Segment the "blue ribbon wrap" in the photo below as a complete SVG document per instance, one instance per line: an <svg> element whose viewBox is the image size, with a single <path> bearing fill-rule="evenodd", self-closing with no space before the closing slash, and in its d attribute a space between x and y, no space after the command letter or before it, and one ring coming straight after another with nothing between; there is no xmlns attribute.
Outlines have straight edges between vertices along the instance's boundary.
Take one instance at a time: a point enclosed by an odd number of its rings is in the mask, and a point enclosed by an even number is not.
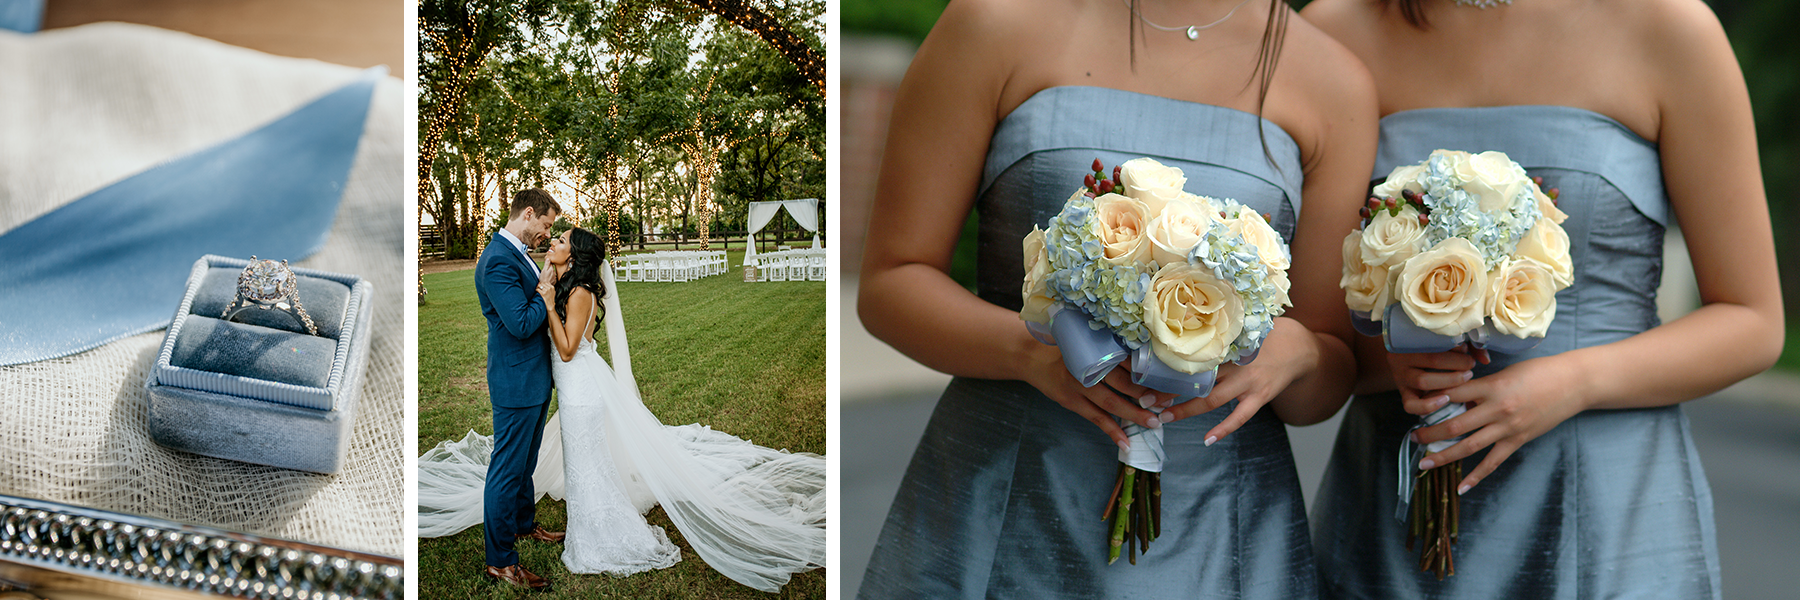
<svg viewBox="0 0 1800 600"><path fill-rule="evenodd" d="M254 131L131 176L71 202L0 235L0 367L68 356L129 336L167 327L183 297L187 278L195 259L208 254L299 260L324 246L360 141L371 96L385 69L370 69L350 83Z"/></svg>

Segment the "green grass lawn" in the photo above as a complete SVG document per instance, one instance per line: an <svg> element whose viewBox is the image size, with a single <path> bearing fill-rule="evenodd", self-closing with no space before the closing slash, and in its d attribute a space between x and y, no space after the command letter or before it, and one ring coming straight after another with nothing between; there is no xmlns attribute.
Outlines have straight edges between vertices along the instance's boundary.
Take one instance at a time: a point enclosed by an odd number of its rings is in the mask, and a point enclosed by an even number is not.
<svg viewBox="0 0 1800 600"><path fill-rule="evenodd" d="M633 368L646 405L667 425L699 422L768 447L825 453L825 306L823 282L742 283L739 252L733 251L728 273L685 283L619 283L620 300L632 352ZM472 269L424 276L430 294L419 308L419 454L444 440L460 439L466 431L493 432L485 381L486 325L475 296ZM555 591L531 598L769 598L708 568L658 506L647 517L684 550L677 566L626 577L569 574L560 561L561 546L526 540L517 545L526 568L551 580ZM483 536L479 525L449 538L419 539L419 589L421 598L520 598L528 592L483 577ZM824 598L826 573L821 569L796 575L778 596L784 598ZM547 498L538 505L538 522L553 530L565 529L565 503ZM602 340L600 355L609 356Z"/></svg>

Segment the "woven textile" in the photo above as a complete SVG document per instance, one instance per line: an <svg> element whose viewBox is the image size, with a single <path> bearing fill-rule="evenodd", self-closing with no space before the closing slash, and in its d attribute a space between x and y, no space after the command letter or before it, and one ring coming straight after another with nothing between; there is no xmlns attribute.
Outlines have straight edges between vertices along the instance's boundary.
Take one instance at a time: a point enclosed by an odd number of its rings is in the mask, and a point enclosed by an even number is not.
<svg viewBox="0 0 1800 600"><path fill-rule="evenodd" d="M145 426L147 396L143 386L164 334L160 331L134 336L65 358L0 369L0 492L396 556L402 554L403 476L403 216L402 85L389 77L377 86L357 154L326 248L295 266L360 275L375 286L371 356L348 462L339 475L325 476L195 456L161 449L149 439ZM183 34L139 26L107 23L24 36L0 32L0 231L8 230L131 174L253 130L352 80L359 70L315 61L275 57ZM104 236L105 231L70 231L71 236Z"/></svg>

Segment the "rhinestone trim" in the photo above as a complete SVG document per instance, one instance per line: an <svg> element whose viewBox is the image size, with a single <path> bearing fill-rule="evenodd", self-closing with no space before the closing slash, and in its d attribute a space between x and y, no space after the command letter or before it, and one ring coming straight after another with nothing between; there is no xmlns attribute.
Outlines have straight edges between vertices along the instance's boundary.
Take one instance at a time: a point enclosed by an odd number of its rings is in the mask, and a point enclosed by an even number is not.
<svg viewBox="0 0 1800 600"><path fill-rule="evenodd" d="M0 561L9 561L67 573L116 579L143 585L169 587L243 598L279 600L401 600L405 573L398 559L216 530L166 521L0 495Z"/></svg>

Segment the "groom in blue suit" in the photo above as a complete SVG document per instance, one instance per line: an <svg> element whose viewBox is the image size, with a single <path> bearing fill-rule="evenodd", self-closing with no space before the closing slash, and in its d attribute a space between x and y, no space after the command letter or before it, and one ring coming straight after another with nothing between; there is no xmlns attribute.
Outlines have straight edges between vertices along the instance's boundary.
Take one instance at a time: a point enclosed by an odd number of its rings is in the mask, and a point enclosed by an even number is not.
<svg viewBox="0 0 1800 600"><path fill-rule="evenodd" d="M545 190L533 188L518 192L511 203L509 223L490 240L476 264L475 282L480 306L488 324L487 379L493 414L494 444L484 495L484 526L486 573L507 583L537 589L548 589L548 581L522 568L514 541L522 537L560 544L565 534L548 531L535 524L535 495L532 483L552 388L550 341L546 331L547 306L535 289L543 275L527 252L546 239L561 208Z"/></svg>

